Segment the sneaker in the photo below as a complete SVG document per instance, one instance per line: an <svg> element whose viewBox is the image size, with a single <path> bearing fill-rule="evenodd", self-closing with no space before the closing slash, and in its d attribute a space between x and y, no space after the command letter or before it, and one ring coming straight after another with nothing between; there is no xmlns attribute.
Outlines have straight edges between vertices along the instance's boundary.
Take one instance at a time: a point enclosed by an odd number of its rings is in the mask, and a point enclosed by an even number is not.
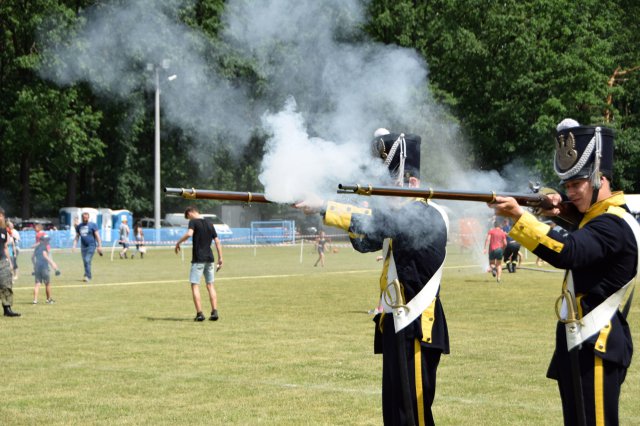
<svg viewBox="0 0 640 426"><path fill-rule="evenodd" d="M55 300L51 298L49 299L47 299L46 302L48 304L54 304L55 302Z"/></svg>
<svg viewBox="0 0 640 426"><path fill-rule="evenodd" d="M38 302L39 301L35 300L31 303L34 305L38 304Z"/></svg>
<svg viewBox="0 0 640 426"><path fill-rule="evenodd" d="M89 282L90 280L88 277L84 276L83 279L84 282Z"/></svg>
<svg viewBox="0 0 640 426"><path fill-rule="evenodd" d="M493 268L492 267L491 272L492 276L495 277L496 277L497 274L495 269Z"/></svg>
<svg viewBox="0 0 640 426"><path fill-rule="evenodd" d="M196 321L200 322L205 320L205 318L202 312L198 312L195 318L194 317L194 321Z"/></svg>
<svg viewBox="0 0 640 426"><path fill-rule="evenodd" d="M213 321L217 321L219 318L218 312L215 308L213 311L212 309L211 315L209 319L209 320Z"/></svg>

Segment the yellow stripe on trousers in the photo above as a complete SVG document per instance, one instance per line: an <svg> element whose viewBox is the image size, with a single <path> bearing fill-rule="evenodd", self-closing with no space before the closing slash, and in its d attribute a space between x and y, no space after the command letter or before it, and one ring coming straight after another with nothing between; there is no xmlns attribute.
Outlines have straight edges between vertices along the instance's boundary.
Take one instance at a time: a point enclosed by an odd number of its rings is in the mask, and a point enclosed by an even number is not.
<svg viewBox="0 0 640 426"><path fill-rule="evenodd" d="M421 426L425 425L425 415L424 410L422 378L422 366L421 361L422 361L420 340L414 338L414 360L416 400L417 404L418 416L418 424Z"/></svg>
<svg viewBox="0 0 640 426"><path fill-rule="evenodd" d="M604 382L603 359L597 356L594 356L595 360L594 369L594 390L595 414L596 426L605 426L604 400Z"/></svg>

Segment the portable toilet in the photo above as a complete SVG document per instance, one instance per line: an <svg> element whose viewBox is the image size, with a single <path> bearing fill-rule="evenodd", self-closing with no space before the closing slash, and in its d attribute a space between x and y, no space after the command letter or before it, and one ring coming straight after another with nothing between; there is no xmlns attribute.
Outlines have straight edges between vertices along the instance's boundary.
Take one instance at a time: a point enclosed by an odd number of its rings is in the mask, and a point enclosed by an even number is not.
<svg viewBox="0 0 640 426"><path fill-rule="evenodd" d="M112 232L113 228L112 221L112 210L108 208L99 208L98 211L101 216L101 223L96 222L100 230L101 235L103 242L108 242L112 241Z"/></svg>
<svg viewBox="0 0 640 426"><path fill-rule="evenodd" d="M59 210L59 229L64 230L70 230L72 234L75 234L74 220L77 221L75 224L79 223L80 218L81 214L81 208L77 207L64 207Z"/></svg>
<svg viewBox="0 0 640 426"><path fill-rule="evenodd" d="M82 218L82 214L86 212L89 213L89 220L100 226L102 219L101 213L96 208L80 207L64 207L59 210L59 223L61 228L68 229L75 234L75 226L81 222Z"/></svg>

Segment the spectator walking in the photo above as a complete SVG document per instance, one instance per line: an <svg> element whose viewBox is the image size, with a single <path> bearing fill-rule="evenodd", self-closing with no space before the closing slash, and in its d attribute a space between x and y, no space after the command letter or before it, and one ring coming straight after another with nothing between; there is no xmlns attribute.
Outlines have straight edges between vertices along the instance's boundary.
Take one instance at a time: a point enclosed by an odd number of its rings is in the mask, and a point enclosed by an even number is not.
<svg viewBox="0 0 640 426"><path fill-rule="evenodd" d="M136 242L136 251L140 254L140 258L143 260L146 249L144 246L144 237L143 230L142 226L140 222L136 222L133 229L134 238ZM130 258L134 259L135 253L132 253Z"/></svg>
<svg viewBox="0 0 640 426"><path fill-rule="evenodd" d="M17 258L19 254L20 250L19 246L20 242L20 233L16 230L13 221L7 221L7 231L10 235L13 243L9 248L10 257L12 264L13 281L17 280L19 275Z"/></svg>
<svg viewBox="0 0 640 426"><path fill-rule="evenodd" d="M507 218L505 218L504 223L502 229L506 234L507 242L503 255L503 260L506 267L509 273L515 273L517 267L520 267L522 259L522 255L520 252L521 244L509 236L509 233L512 227L510 220Z"/></svg>
<svg viewBox="0 0 640 426"><path fill-rule="evenodd" d="M209 319L216 322L219 318L217 307L217 295L214 285L214 265L215 259L211 247L213 241L216 247L218 258L216 272L223 266L222 249L221 244L213 225L202 217L196 207L190 206L185 211L185 218L189 220L188 229L186 233L178 240L175 246L175 253L178 254L181 250L180 245L189 238L192 238L192 257L190 275L190 280L193 300L196 311L195 321L204 321L205 318L202 312L201 299L199 286L202 276L204 276L212 310Z"/></svg>
<svg viewBox="0 0 640 426"><path fill-rule="evenodd" d="M122 249L119 255L120 259L127 259L128 256L127 253L129 246L129 239L130 229L127 222L128 222L127 218L123 218L121 224L119 228L119 242L122 247Z"/></svg>
<svg viewBox="0 0 640 426"><path fill-rule="evenodd" d="M486 237L484 253L489 255L489 261L492 275L497 278L496 279L499 284L501 280L502 267L501 263L505 248L507 244L506 239L506 233L501 228L497 220L493 222L493 227L489 230Z"/></svg>
<svg viewBox="0 0 640 426"><path fill-rule="evenodd" d="M89 213L85 211L82 215L82 222L76 226L76 235L74 239L72 251L76 249L78 240L81 242L81 251L84 268L84 274L83 281L90 282L92 278L92 260L96 250L101 257L102 255L102 244L97 225L93 222L89 222Z"/></svg>
<svg viewBox="0 0 640 426"><path fill-rule="evenodd" d="M313 266L316 267L319 262L322 268L325 264L325 249L327 244L330 244L330 240L325 237L325 231L320 231L318 236L315 241L316 247L318 254L318 258Z"/></svg>
<svg viewBox="0 0 640 426"><path fill-rule="evenodd" d="M49 304L55 303L52 297L51 290L50 265L55 271L56 276L61 275L57 265L52 258L49 244L50 238L49 234L44 233L41 237L39 242L34 249L33 256L35 282L33 304L37 304L40 285L45 284L46 299L46 303Z"/></svg>

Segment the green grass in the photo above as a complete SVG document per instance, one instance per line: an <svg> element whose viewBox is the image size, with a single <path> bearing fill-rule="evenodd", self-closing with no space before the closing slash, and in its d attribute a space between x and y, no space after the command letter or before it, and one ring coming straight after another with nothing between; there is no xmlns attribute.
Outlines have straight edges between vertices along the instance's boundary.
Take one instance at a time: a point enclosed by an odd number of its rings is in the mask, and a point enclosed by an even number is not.
<svg viewBox="0 0 640 426"><path fill-rule="evenodd" d="M109 260L108 256L94 259L94 281L88 285L80 280L83 274L79 253L58 252L54 255L64 274L53 278L55 305L46 305L42 288L39 305L31 306L32 290L28 252L20 255L21 276L15 287L15 310L24 314L20 319L0 318L0 337L2 358L0 424L94 425L223 424L275 424L381 425L380 399L381 359L372 353L373 323L366 311L375 305L380 264L375 261L375 254L363 255L346 248L327 256L327 267L312 267L316 257L310 246L304 249L304 263L299 264L300 247L251 249L224 248L225 268L217 275L220 321L195 323L188 281L190 249L185 254L185 261L168 249L150 250L145 260ZM561 425L560 399L554 381L544 378L553 347L555 320L553 305L559 290L561 274L522 270L505 276L500 286L468 256L453 252L449 257L442 287L442 298L449 325L452 353L441 360L434 412L438 425ZM622 425L640 424L640 368L637 361L631 366L622 389L621 420ZM636 302L629 317L636 342L640 341L640 310Z"/></svg>

